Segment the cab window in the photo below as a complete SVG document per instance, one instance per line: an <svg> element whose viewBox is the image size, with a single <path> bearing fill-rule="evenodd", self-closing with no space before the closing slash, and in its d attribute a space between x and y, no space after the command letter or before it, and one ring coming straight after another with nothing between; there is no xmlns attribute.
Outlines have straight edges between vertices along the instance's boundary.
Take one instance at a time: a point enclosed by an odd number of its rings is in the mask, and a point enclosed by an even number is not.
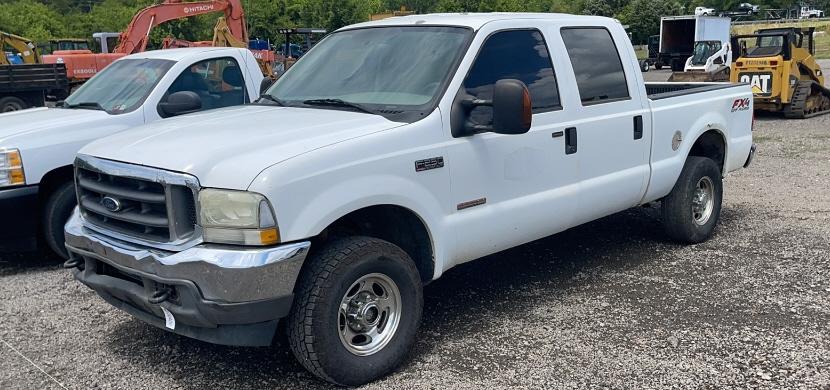
<svg viewBox="0 0 830 390"><path fill-rule="evenodd" d="M195 92L202 99L202 106L204 110L243 104L249 102L241 69L233 58L220 58L207 60L195 63L183 71L172 84L166 93L165 98L171 94L183 91Z"/></svg>
<svg viewBox="0 0 830 390"><path fill-rule="evenodd" d="M629 92L622 63L616 46L610 33L607 29L600 27L576 27L561 29L561 35L570 59L576 80L582 104L587 105L602 103L629 98Z"/></svg>
<svg viewBox="0 0 830 390"><path fill-rule="evenodd" d="M463 87L466 93L480 99L492 99L495 82L501 79L517 79L525 83L530 91L533 113L545 112L561 108L557 83L549 52L542 34L537 30L510 30L494 33L484 42L464 82ZM492 120L492 107L481 106L472 110L470 119L479 124L489 124Z"/></svg>

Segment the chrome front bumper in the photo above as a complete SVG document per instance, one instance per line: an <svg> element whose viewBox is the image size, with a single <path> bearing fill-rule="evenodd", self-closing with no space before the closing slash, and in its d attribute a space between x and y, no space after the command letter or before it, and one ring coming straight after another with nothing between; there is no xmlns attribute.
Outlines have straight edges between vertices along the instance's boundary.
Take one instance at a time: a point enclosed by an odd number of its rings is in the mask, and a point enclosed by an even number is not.
<svg viewBox="0 0 830 390"><path fill-rule="evenodd" d="M171 252L142 247L109 238L85 227L77 209L65 227L66 246L71 256L67 264L77 279L95 291L108 302L151 324L164 328L165 309L176 318L178 325L170 331L214 343L234 345L268 345L279 318L287 316L293 301L293 288L310 247L309 241L264 248L237 248L225 246L198 245L180 252Z"/></svg>

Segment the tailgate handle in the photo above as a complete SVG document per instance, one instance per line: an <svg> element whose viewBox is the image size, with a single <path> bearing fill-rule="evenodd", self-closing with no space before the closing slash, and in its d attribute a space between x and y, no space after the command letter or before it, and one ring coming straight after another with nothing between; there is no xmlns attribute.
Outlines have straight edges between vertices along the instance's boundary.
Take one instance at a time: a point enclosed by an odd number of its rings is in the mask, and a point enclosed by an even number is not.
<svg viewBox="0 0 830 390"><path fill-rule="evenodd" d="M565 154L573 154L577 152L577 131L576 127L570 127L565 129Z"/></svg>
<svg viewBox="0 0 830 390"><path fill-rule="evenodd" d="M637 140L642 139L643 135L643 119L641 115L638 115L633 118L634 124L634 139Z"/></svg>

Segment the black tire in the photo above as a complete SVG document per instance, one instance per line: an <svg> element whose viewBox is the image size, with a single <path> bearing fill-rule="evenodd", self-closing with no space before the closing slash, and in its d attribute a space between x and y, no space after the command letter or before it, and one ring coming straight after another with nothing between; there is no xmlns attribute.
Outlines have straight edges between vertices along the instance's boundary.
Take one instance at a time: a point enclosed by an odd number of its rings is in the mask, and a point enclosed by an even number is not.
<svg viewBox="0 0 830 390"><path fill-rule="evenodd" d="M643 72L648 72L650 66L648 62L649 61L644 60L640 62L641 70Z"/></svg>
<svg viewBox="0 0 830 390"><path fill-rule="evenodd" d="M416 266L407 254L397 246L383 240L367 237L346 237L333 240L309 258L298 280L294 304L288 319L288 337L291 350L302 365L317 377L338 385L355 386L370 382L388 373L401 364L413 344L420 321L423 306L422 285ZM339 333L339 314L340 304L352 284L361 278L372 273L381 273L392 279L399 289L402 309L398 328L385 346L369 356L359 356L349 351L341 340Z"/></svg>
<svg viewBox="0 0 830 390"><path fill-rule="evenodd" d="M722 203L723 188L721 172L716 163L711 158L689 156L679 177L670 194L663 199L662 206L664 228L669 237L676 241L684 243L698 243L706 240L711 237L719 219ZM712 187L712 208L708 218L696 220L696 215L693 210L694 200L699 183L704 182L708 178Z"/></svg>
<svg viewBox="0 0 830 390"><path fill-rule="evenodd" d="M26 109L29 106L23 100L13 96L9 96L0 99L0 113L9 112Z"/></svg>
<svg viewBox="0 0 830 390"><path fill-rule="evenodd" d="M64 259L68 259L68 253L64 245L65 244L64 227L77 203L74 185L72 182L67 182L56 188L48 197L43 209L42 221L43 233L46 242L51 250Z"/></svg>
<svg viewBox="0 0 830 390"><path fill-rule="evenodd" d="M663 64L659 62L656 62L654 65L655 70L661 70L663 68Z"/></svg>

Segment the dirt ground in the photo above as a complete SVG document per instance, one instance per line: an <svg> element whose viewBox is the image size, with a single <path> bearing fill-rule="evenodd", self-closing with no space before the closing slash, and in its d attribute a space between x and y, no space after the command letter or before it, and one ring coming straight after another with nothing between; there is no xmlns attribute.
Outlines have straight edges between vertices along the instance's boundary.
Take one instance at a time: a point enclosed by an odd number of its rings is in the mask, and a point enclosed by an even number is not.
<svg viewBox="0 0 830 390"><path fill-rule="evenodd" d="M659 208L636 208L451 270L426 288L423 324L414 349L399 371L365 388L586 388L830 388L830 172L830 119L830 115L804 120L786 120L773 116L758 116L754 136L760 150L752 166L727 177L721 222L712 241L684 247L669 242L661 230ZM0 389L84 388L269 388L284 389L329 387L302 370L284 344L266 348L237 348L216 346L180 337L144 324L111 307L59 267L59 261L32 253L0 257ZM648 72L650 78L660 78L660 72Z"/></svg>

